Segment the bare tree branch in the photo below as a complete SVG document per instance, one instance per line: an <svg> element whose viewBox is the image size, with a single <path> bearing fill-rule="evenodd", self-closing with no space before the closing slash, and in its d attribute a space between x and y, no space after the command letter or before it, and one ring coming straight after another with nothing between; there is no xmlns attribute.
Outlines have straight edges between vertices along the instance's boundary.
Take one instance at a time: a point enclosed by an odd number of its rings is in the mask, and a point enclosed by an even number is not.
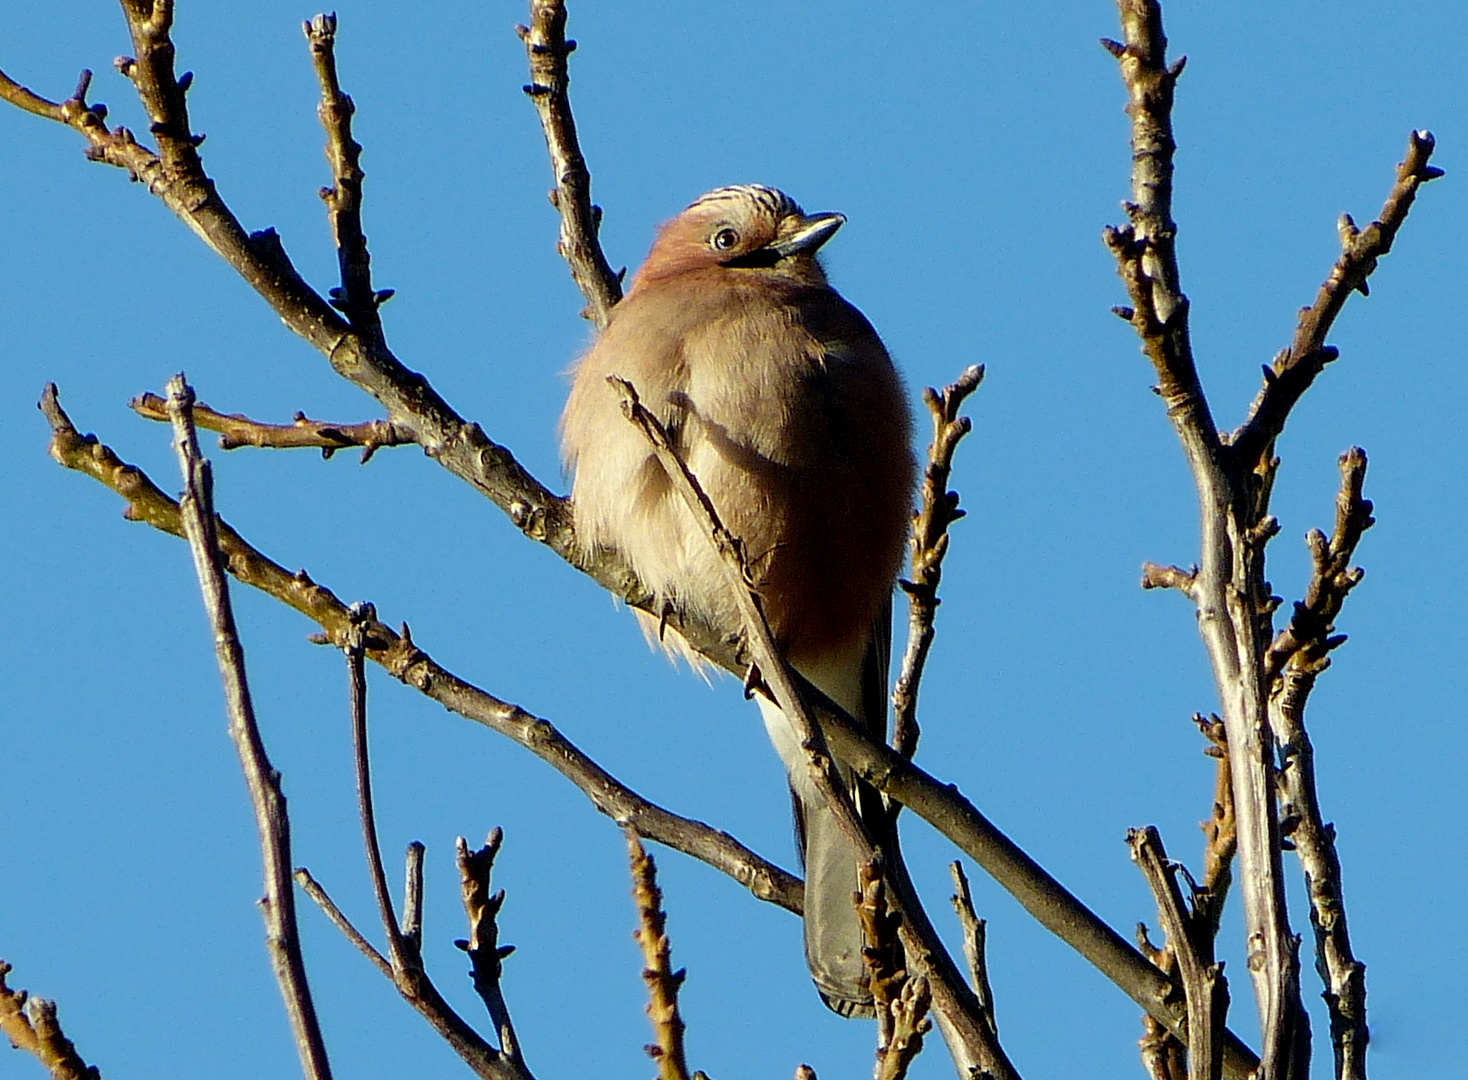
<svg viewBox="0 0 1468 1080"><path fill-rule="evenodd" d="M425 846L416 840L409 843L406 851L405 864L404 914L402 921L403 936L421 956L422 949L423 903L423 870Z"/></svg>
<svg viewBox="0 0 1468 1080"><path fill-rule="evenodd" d="M909 964L928 982L935 1011L944 1021L945 1040L963 1068L978 1066L1000 1080L1018 1079L1018 1074L980 1018L979 1004L928 919L902 865L898 851L880 851L863 824L828 747L821 727L812 719L803 694L775 644L752 583L739 540L724 528L709 498L673 447L661 423L642 405L632 384L613 375L608 381L621 394L624 413L645 434L671 484L705 530L706 537L720 555L743 621L745 636L754 660L745 685L768 691L788 720L807 758L809 775L849 840L859 863L879 862L886 873L891 900L900 916L899 931Z"/></svg>
<svg viewBox="0 0 1468 1080"><path fill-rule="evenodd" d="M6 977L14 968L7 962L0 959L0 1033L8 1038L13 1048L28 1052L47 1070L53 1080L101 1080L98 1069L85 1063L60 1027L55 1003L41 998L32 998L23 990L13 990L6 985Z"/></svg>
<svg viewBox="0 0 1468 1080"><path fill-rule="evenodd" d="M308 869L302 867L295 870L294 879L299 887L313 900L332 923L379 971L386 978L392 981L393 975L391 964L365 938L340 910L323 888L313 877Z"/></svg>
<svg viewBox="0 0 1468 1080"><path fill-rule="evenodd" d="M948 526L963 516L958 493L947 488L956 446L971 429L970 419L958 416L958 409L983 380L984 368L980 365L967 367L957 380L940 392L926 387L923 398L933 418L934 432L922 483L920 506L914 516L910 535L911 579L899 582L909 601L908 640L892 698L894 714L891 744L905 757L912 759L921 733L916 716L919 683L934 636L934 622L939 600L937 593L943 560L948 550Z"/></svg>
<svg viewBox="0 0 1468 1080"><path fill-rule="evenodd" d="M374 420L349 424L337 424L309 419L298 411L290 424L272 424L255 421L241 414L221 414L202 404L195 404L195 421L197 427L220 433L219 445L224 451L247 446L265 448L320 448L325 458L329 458L339 449L361 446L363 464L380 448L410 444L415 441L411 433L386 420ZM144 393L129 401L129 407L146 419L168 422L164 400L151 393Z"/></svg>
<svg viewBox="0 0 1468 1080"><path fill-rule="evenodd" d="M993 993L988 975L986 956L986 921L978 917L974 908L969 883L959 860L950 863L950 872L956 889L951 901L959 920L963 936L963 948L969 971L970 982L982 1008L986 1021L997 1038L997 1023Z"/></svg>
<svg viewBox="0 0 1468 1080"><path fill-rule="evenodd" d="M596 764L547 721L500 700L446 671L415 645L409 636L376 622L368 631L364 644L367 657L445 707L520 743L582 789L596 808L623 827L703 861L738 881L758 898L800 913L804 901L801 880L767 861L730 836L697 821L675 815L638 795ZM125 516L175 536L182 535L177 505L138 468L125 463L93 436L81 436L59 405L54 386L48 386L40 405L52 427L51 454L58 463L88 475L128 500ZM261 590L319 624L328 642L340 646L350 625L350 608L303 571L291 573L251 546L223 521L218 522L220 552L227 570L244 584Z"/></svg>
<svg viewBox="0 0 1468 1080"><path fill-rule="evenodd" d="M469 925L470 938L454 942L470 957L475 990L484 1003L496 1030L502 1052L513 1061L524 1064L500 983L503 960L514 952L515 946L499 946L497 917L505 898L504 890L489 892L492 867L503 840L503 831L496 826L489 834L483 847L471 852L463 836L456 839L456 863L459 871L462 899Z"/></svg>
<svg viewBox="0 0 1468 1080"><path fill-rule="evenodd" d="M874 740L810 684L799 679L801 694L819 719L833 751L873 787L908 806L971 857L1044 926L1074 948L1140 1006L1175 1031L1182 1031L1183 1013L1172 1001L1177 989L1168 977L1043 869L957 791ZM721 832L665 811L619 783L566 740L552 725L481 691L438 666L408 638L379 623L365 641L368 658L453 711L513 739L540 756L584 791L598 809L638 834L705 861L750 889L755 896L800 914L803 902L803 884ZM128 500L127 517L179 536L177 506L138 469L125 463L95 437L80 435L62 410L51 385L40 404L53 430L50 453L61 465L84 473ZM219 542L228 569L237 579L276 598L317 623L329 641L339 643L348 623L348 607L303 572L292 574L257 551L221 521ZM1231 1077L1247 1077L1258 1062L1250 1049L1230 1035L1225 1068ZM731 642L724 656L734 656L743 647Z"/></svg>
<svg viewBox="0 0 1468 1080"><path fill-rule="evenodd" d="M72 97L57 105L34 94L0 74L0 96L26 110L74 128L88 143L88 157L126 169L244 278L292 331L323 354L337 373L380 401L397 436L420 444L426 454L495 503L524 534L546 545L629 604L650 608L654 599L615 552L603 551L587 559L576 546L570 505L526 472L507 449L491 441L479 426L461 418L421 375L406 368L377 335L363 336L299 276L273 228L248 234L229 209L201 165L184 102L190 78L174 78L170 4L159 0L157 19L151 0L126 0L123 5L138 58L123 58L118 66L136 85L160 147L156 152L140 144L126 128L107 129L105 108L86 104L87 74ZM723 635L689 617L683 635L696 646L719 654ZM344 129L328 124L329 138L341 138ZM344 209L351 200L333 195L333 204ZM338 238L348 244L348 231L338 227Z"/></svg>
<svg viewBox="0 0 1468 1080"><path fill-rule="evenodd" d="M361 148L351 136L351 119L356 107L339 86L334 50L337 17L334 13L317 15L303 25L323 98L317 110L327 137L326 155L332 170L334 185L319 192L327 207L338 252L341 287L330 291L331 303L346 316L354 331L368 342L379 346L384 342L378 307L393 295L393 290L373 291L370 270L370 259L361 219L363 173L359 163Z"/></svg>
<svg viewBox="0 0 1468 1080"><path fill-rule="evenodd" d="M372 605L354 604L349 611L349 624L343 645L347 663L353 755L360 826L370 880L386 942L391 967L395 973L411 965L421 967L421 958L409 949L393 908L380 851L372 793L367 731L367 693L364 656L364 644L367 626L377 621Z"/></svg>
<svg viewBox="0 0 1468 1080"><path fill-rule="evenodd" d="M1205 752L1216 759L1215 789L1209 819L1201 824L1205 839L1202 882L1194 897L1194 904L1205 905L1213 930L1217 932L1228 891L1232 881L1232 865L1237 849L1237 837L1228 746L1225 726L1219 718L1195 714L1193 720L1211 744Z"/></svg>
<svg viewBox="0 0 1468 1080"><path fill-rule="evenodd" d="M686 977L686 970L673 970L671 963L671 946L665 930L666 916L662 908L662 894L657 884L655 863L642 847L634 833L627 832L634 901L639 915L639 928L633 932L643 954L643 979L648 989L649 1001L646 1010L653 1027L655 1043L644 1047L658 1065L659 1080L691 1080L686 1061L684 1042L685 1025L678 1009L678 993Z"/></svg>
<svg viewBox="0 0 1468 1080"><path fill-rule="evenodd" d="M1149 1014L1143 1014L1144 1035L1138 1043L1143 1064L1150 1080L1184 1080L1187 1073L1184 1046L1169 1030Z"/></svg>
<svg viewBox="0 0 1468 1080"><path fill-rule="evenodd" d="M567 14L563 0L530 0L530 25L516 28L528 52L530 83L523 88L536 107L546 141L556 185L549 197L562 218L557 249L568 263L574 280L588 303L584 313L599 330L607 326L613 306L620 301L622 273L613 272L597 239L603 211L591 201L591 178L578 142L568 94L568 59L577 44L565 37Z"/></svg>
<svg viewBox="0 0 1468 1080"><path fill-rule="evenodd" d="M1176 880L1177 865L1168 861L1158 830L1152 827L1129 830L1128 844L1156 899L1160 922L1167 939L1167 947L1176 959L1188 1013L1187 1080L1220 1080L1223 1065L1222 1040L1228 1004L1227 984L1220 965L1214 961L1214 924L1210 912L1195 903L1190 911L1185 905Z"/></svg>
<svg viewBox="0 0 1468 1080"><path fill-rule="evenodd" d="M1361 496L1367 458L1360 448L1352 448L1340 457L1341 487L1337 498L1335 530L1329 540L1316 529L1307 536L1314 568L1304 601L1297 603L1289 626L1277 636L1269 656L1279 664L1270 695L1270 720L1281 748L1282 827L1292 841L1303 868L1316 947L1316 967L1325 988L1337 1080L1366 1080L1365 1056L1369 1035L1366 1017L1365 965L1354 957L1348 932L1334 826L1324 821L1316 786L1312 745L1304 725L1305 706L1317 676L1330 664L1329 653L1345 640L1334 632L1334 621L1348 593L1362 579L1362 570L1349 566L1361 534L1373 524L1372 503Z"/></svg>
<svg viewBox="0 0 1468 1080"><path fill-rule="evenodd" d="M931 1000L928 984L921 975L908 977L900 937L900 915L889 905L881 869L875 862L860 866L857 910L866 943L863 952L878 1023L875 1080L901 1080L924 1045L924 1037L933 1027L927 1015Z"/></svg>
<svg viewBox="0 0 1468 1080"><path fill-rule="evenodd" d="M1353 290L1368 296L1367 281L1379 259L1390 251L1397 232L1404 222L1421 185L1443 175L1444 171L1428 163L1436 142L1428 130L1410 133L1406 155L1397 168L1396 179L1378 218L1361 231L1347 213L1340 218L1339 229L1342 251L1311 306L1301 310L1291 345L1264 369L1264 381L1243 425L1232 435L1231 442L1243 467L1251 468L1268 456L1294 405L1325 366L1338 357L1338 350L1324 343L1332 325Z"/></svg>
<svg viewBox="0 0 1468 1080"><path fill-rule="evenodd" d="M168 405L185 491L178 507L181 525L192 552L224 686L229 727L245 775L261 843L265 894L260 903L267 929L267 949L284 1002L304 1072L310 1080L330 1080L331 1072L301 953L292 886L289 821L279 775L269 761L254 713L244 666L244 655L234 622L227 583L221 566L209 464L200 455L190 413L194 395L181 374L168 381ZM160 0L155 18L165 19L168 6Z"/></svg>
<svg viewBox="0 0 1468 1080"><path fill-rule="evenodd" d="M379 971L398 991L401 997L429 1023L481 1080L534 1080L518 1062L511 1060L484 1040L441 996L419 964L396 967L373 947L334 903L324 889L304 867L295 872L295 880L318 905L332 923Z"/></svg>

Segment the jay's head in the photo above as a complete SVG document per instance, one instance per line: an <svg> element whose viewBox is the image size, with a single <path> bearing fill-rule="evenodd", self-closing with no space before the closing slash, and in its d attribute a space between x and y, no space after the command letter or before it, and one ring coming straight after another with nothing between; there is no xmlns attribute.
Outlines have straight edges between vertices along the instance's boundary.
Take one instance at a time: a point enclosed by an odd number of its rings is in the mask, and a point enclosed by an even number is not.
<svg viewBox="0 0 1468 1080"><path fill-rule="evenodd" d="M813 284L824 284L825 278L814 254L844 224L845 216L835 213L805 214L793 199L776 189L759 185L739 185L716 189L698 198L676 217L662 226L645 262L634 279L632 291L659 280L694 271L721 268L736 274L742 271L772 272Z"/></svg>

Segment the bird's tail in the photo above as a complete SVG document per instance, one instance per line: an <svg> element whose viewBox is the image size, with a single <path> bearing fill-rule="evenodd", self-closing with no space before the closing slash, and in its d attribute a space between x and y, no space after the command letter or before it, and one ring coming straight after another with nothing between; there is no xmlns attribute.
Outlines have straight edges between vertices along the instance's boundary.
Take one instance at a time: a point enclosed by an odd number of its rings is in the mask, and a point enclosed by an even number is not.
<svg viewBox="0 0 1468 1080"><path fill-rule="evenodd" d="M842 1016L872 1017L874 1010L863 953L865 941L855 905L860 886L858 860L850 842L809 775L806 756L782 712L763 697L757 696L772 743L785 765L790 784L798 845L805 873L804 946L809 971L824 1004ZM798 665L802 674L881 741L885 733L888 655L890 647L890 605L875 622L872 634L857 650L830 657L830 663ZM877 846L895 856L896 837L880 794L845 768L841 769L859 815Z"/></svg>
<svg viewBox="0 0 1468 1080"><path fill-rule="evenodd" d="M856 895L859 890L859 863L835 815L826 810L818 792L800 792L791 787L797 832L805 873L804 944L808 970L823 1001L831 1010L845 1017L873 1017L873 999L867 984L867 973L862 951L865 941L856 908ZM884 812L876 791L856 780L853 792L857 808L873 833L882 834L870 825Z"/></svg>

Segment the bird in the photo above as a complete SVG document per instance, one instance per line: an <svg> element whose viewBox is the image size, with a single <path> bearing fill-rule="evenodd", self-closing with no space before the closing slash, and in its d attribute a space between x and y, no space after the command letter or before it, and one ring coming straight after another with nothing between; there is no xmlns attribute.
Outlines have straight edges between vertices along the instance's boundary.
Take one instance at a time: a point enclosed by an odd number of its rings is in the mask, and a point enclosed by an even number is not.
<svg viewBox="0 0 1468 1080"><path fill-rule="evenodd" d="M740 627L734 593L703 525L678 496L642 431L627 421L608 378L626 379L661 423L729 531L739 539L776 643L786 661L880 740L885 738L892 595L908 537L916 475L910 410L902 380L872 324L830 286L816 253L847 220L838 213L806 214L790 196L770 186L746 184L710 190L660 227L646 258L600 334L575 366L560 426L561 450L571 481L576 543L586 555L607 547L620 553L663 608L663 617L637 612L650 639L699 668L704 665L665 613L685 611L714 626ZM856 855L808 773L805 755L787 718L770 700L756 693L769 737L786 768L805 878L804 945L808 969L823 1002L842 1016L873 1015L853 894L858 887ZM845 771L864 822L880 836L887 821L879 797Z"/></svg>

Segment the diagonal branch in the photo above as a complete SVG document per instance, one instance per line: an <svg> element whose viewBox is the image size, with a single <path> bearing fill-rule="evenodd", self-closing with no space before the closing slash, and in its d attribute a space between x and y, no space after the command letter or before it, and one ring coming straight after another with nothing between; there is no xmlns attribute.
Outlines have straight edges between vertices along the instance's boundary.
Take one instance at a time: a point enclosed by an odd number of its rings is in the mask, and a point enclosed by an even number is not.
<svg viewBox="0 0 1468 1080"><path fill-rule="evenodd" d="M879 849L861 820L827 745L821 726L814 721L791 670L779 653L755 592L739 540L726 530L709 498L673 447L661 423L641 404L633 384L613 375L608 381L621 395L624 415L644 432L671 484L705 530L706 537L721 557L730 589L739 607L748 646L755 660L746 684L766 688L789 722L807 758L809 776L846 835L859 864L879 863L883 869L892 904L899 916L899 932L908 962L929 985L935 1011L943 1021L955 1059L989 1072L997 1080L1019 1077L995 1037L982 1022L980 1005L933 928L900 862L900 852Z"/></svg>
<svg viewBox="0 0 1468 1080"><path fill-rule="evenodd" d="M175 446L186 487L178 508L183 531L188 540L211 628L225 693L230 732L245 775L261 843L265 894L260 903L266 925L268 953L283 997L303 1069L309 1080L330 1080L331 1072L301 953L292 886L289 821L278 772L270 764L254 713L245 671L243 651L234 622L227 583L220 562L219 540L212 500L212 474L200 452L190 414L194 394L180 374L169 380L168 408L173 424Z"/></svg>
<svg viewBox="0 0 1468 1080"><path fill-rule="evenodd" d="M1337 358L1338 351L1324 343L1334 321L1353 291L1369 295L1367 281L1380 259L1390 251L1397 232L1405 220L1421 185L1442 176L1444 171L1428 163L1436 143L1431 132L1423 130L1410 133L1405 159L1397 166L1396 179L1378 218L1359 231L1348 213L1338 223L1342 251L1311 306L1301 310L1291 345L1264 369L1264 383L1251 406L1246 421L1230 439L1242 464L1250 468L1269 454L1293 407L1327 364Z"/></svg>
<svg viewBox="0 0 1468 1080"><path fill-rule="evenodd" d="M30 1053L47 1070L53 1080L101 1080L98 1068L87 1065L60 1027L55 1003L45 999L29 997L25 990L13 990L6 985L5 978L14 969L5 961L0 959L0 1031L10 1042L13 1048Z"/></svg>
<svg viewBox="0 0 1468 1080"><path fill-rule="evenodd" d="M1171 1004L1176 989L1168 977L1050 875L949 784L943 783L875 740L811 685L801 680L800 693L819 718L834 753L879 791L903 803L967 853L1045 927L1073 947L1134 1001L1174 1032L1182 1029L1182 1013ZM547 722L495 698L440 667L406 637L378 623L365 641L367 657L452 711L509 737L548 762L586 793L600 811L639 834L697 858L735 879L758 897L799 914L803 900L803 883L724 834L649 803L596 765ZM178 507L137 468L125 463L93 436L80 436L58 403L54 386L48 386L40 406L52 427L51 455L63 466L84 473L128 500L127 517L179 536ZM340 643L349 621L348 607L302 571L294 575L253 548L225 523L219 522L220 545L229 573L317 622L329 642ZM1230 1077L1247 1077L1258 1061L1243 1043L1231 1037L1225 1066ZM725 643L725 657L739 656L737 643Z"/></svg>
<svg viewBox="0 0 1468 1080"><path fill-rule="evenodd" d="M748 888L756 897L799 913L804 900L801 880L757 855L732 837L694 820L675 815L638 795L590 759L551 724L481 690L440 667L407 636L377 622L370 627L363 643L368 658L447 708L522 744L581 789L597 809L621 825L709 864ZM112 450L91 436L80 436L59 404L54 386L48 386L40 405L52 427L51 455L62 465L88 475L128 500L126 516L178 537L182 533L178 505L137 468L121 461ZM291 573L251 546L222 520L218 524L219 551L229 572L244 584L263 591L317 623L330 643L340 646L350 626L350 608L303 571Z"/></svg>
<svg viewBox="0 0 1468 1080"><path fill-rule="evenodd" d="M979 387L984 375L983 365L967 367L957 380L940 392L928 387L922 396L933 418L934 432L924 473L919 510L914 514L910 536L911 579L899 582L909 601L909 626L908 639L899 675L892 696L894 716L891 744L909 760L914 755L920 733L916 717L918 688L933 639L942 563L949 546L948 526L963 516L958 493L947 488L956 446L971 429L970 419L957 415L963 401Z"/></svg>
<svg viewBox="0 0 1468 1080"><path fill-rule="evenodd" d="M629 832L627 836L634 900L639 915L639 927L633 935L638 942L643 956L642 977L648 989L649 1001L646 1010L653 1027L655 1042L645 1048L658 1065L659 1080L690 1080L685 1053L684 1037L685 1027L678 1008L678 993L686 977L686 970L672 970L671 947L666 931L666 915L662 908L662 893L657 884L655 864L639 843L635 834Z"/></svg>
<svg viewBox="0 0 1468 1080"><path fill-rule="evenodd" d="M1214 921L1210 910L1195 901L1191 909L1185 905L1175 877L1179 866L1169 861L1157 829L1150 827L1130 830L1127 839L1133 858L1145 877L1157 903L1160 923L1166 937L1167 947L1176 961L1188 1013L1188 1080L1220 1080L1223 1067L1222 1041L1228 1004L1228 993L1222 965L1214 961Z"/></svg>
<svg viewBox="0 0 1468 1080"><path fill-rule="evenodd" d="M555 183L549 197L562 218L557 250L567 260L573 278L588 304L585 314L599 330L605 328L613 307L622 298L622 273L612 271L597 238L603 211L591 202L591 178L578 141L568 94L568 59L577 44L565 37L567 14L563 0L530 0L530 25L515 28L528 52L530 83L523 88L537 109L547 146Z"/></svg>

